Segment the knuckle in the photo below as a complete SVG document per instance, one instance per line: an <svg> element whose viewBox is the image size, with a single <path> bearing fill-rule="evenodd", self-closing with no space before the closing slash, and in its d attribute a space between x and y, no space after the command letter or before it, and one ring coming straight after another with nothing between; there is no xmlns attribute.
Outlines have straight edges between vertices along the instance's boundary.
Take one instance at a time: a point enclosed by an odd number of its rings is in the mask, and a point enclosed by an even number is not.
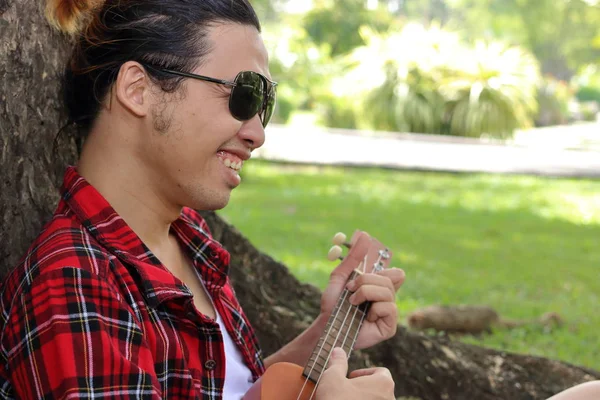
<svg viewBox="0 0 600 400"><path fill-rule="evenodd" d="M364 297L367 296L368 288L364 286L361 286L357 288L354 293L356 297L360 296Z"/></svg>
<svg viewBox="0 0 600 400"><path fill-rule="evenodd" d="M364 284L365 279L365 275L363 274L361 275L359 275L354 279L357 284L360 285Z"/></svg>
<svg viewBox="0 0 600 400"><path fill-rule="evenodd" d="M378 375L379 375L386 380L392 380L392 376L390 371L388 368L382 367L378 367L377 370Z"/></svg>
<svg viewBox="0 0 600 400"><path fill-rule="evenodd" d="M395 383L392 376L391 372L386 368L381 368L381 374L382 378L381 383L382 387L386 389L385 390L393 392L395 388Z"/></svg>
<svg viewBox="0 0 600 400"><path fill-rule="evenodd" d="M394 337L397 331L397 326L395 325L393 325L387 335L387 339Z"/></svg>
<svg viewBox="0 0 600 400"><path fill-rule="evenodd" d="M393 280L390 278L387 279L387 284L388 288L390 288L392 292L395 292L395 289Z"/></svg>

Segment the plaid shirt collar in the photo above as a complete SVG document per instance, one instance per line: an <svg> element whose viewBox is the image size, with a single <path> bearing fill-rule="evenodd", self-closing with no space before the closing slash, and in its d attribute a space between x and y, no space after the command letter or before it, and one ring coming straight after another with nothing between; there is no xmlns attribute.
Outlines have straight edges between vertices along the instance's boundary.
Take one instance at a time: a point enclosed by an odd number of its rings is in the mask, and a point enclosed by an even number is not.
<svg viewBox="0 0 600 400"><path fill-rule="evenodd" d="M181 281L172 275L117 213L103 196L81 176L77 172L75 167L71 166L66 170L61 191L62 197L69 209L75 214L92 236L125 264L133 267L139 275L143 284L143 293L149 303L157 306L166 301L178 297L192 297L192 293ZM183 246L203 280L208 291L219 290L226 283L230 258L229 253L205 231L186 216L186 209L184 208L179 218L171 224L171 230Z"/></svg>

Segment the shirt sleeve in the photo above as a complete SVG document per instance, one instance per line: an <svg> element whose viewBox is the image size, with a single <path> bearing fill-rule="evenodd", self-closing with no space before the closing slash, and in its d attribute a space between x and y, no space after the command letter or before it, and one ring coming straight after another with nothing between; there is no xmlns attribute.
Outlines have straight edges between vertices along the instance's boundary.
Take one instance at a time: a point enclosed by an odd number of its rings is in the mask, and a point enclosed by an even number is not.
<svg viewBox="0 0 600 400"><path fill-rule="evenodd" d="M24 399L60 398L160 399L160 386L154 371L152 355L144 342L143 332L129 307L109 284L95 274L79 268L66 267L46 272L36 277L29 287L16 296L1 337L1 350L5 365L0 374L0 395Z"/></svg>

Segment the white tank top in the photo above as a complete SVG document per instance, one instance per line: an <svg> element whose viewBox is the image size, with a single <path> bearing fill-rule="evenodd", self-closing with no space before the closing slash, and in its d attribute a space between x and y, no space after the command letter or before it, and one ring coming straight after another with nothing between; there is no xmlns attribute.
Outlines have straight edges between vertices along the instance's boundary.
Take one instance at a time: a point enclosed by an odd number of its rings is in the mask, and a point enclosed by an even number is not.
<svg viewBox="0 0 600 400"><path fill-rule="evenodd" d="M240 400L250 388L253 383L252 373L243 360L242 354L235 343L232 339L211 297L208 293L201 277L198 275L201 284L212 304L216 315L216 319L223 337L226 367L225 372L225 378L222 398L225 400Z"/></svg>
<svg viewBox="0 0 600 400"><path fill-rule="evenodd" d="M224 324L217 310L216 312L216 321L219 325L223 336L226 362L226 369L223 396L223 400L237 400L241 399L253 384L253 379L251 371L244 362L240 351L233 341Z"/></svg>

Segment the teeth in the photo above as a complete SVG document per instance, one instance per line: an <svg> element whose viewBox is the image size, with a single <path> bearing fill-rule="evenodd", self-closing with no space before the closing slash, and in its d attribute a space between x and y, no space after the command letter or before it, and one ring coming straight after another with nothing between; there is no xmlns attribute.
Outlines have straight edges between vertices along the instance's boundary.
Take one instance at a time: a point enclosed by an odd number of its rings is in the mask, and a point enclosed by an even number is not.
<svg viewBox="0 0 600 400"><path fill-rule="evenodd" d="M241 161L239 162L232 161L229 159L225 159L223 160L222 160L225 166L230 168L236 171L238 171L240 170L242 166L242 162Z"/></svg>

